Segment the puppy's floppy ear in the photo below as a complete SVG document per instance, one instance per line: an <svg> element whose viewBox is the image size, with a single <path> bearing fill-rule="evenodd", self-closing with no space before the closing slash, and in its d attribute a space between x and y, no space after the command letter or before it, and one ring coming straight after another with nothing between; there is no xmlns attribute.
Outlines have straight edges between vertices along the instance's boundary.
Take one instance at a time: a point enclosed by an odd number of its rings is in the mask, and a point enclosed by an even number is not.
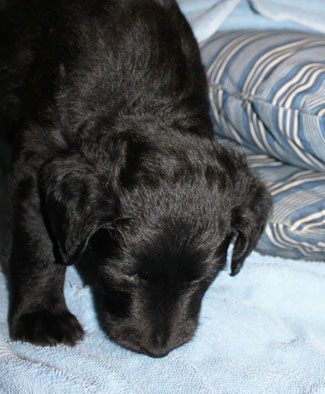
<svg viewBox="0 0 325 394"><path fill-rule="evenodd" d="M248 172L239 183L240 187L237 193L239 200L232 211L232 228L238 234L234 244L231 266L231 276L238 274L246 258L252 251L255 247L266 225L267 220L270 213L272 204L271 197L264 184L257 178L253 176Z"/></svg>
<svg viewBox="0 0 325 394"><path fill-rule="evenodd" d="M68 265L73 264L78 258L84 250L90 237L105 223L109 223L114 216L116 207L116 202L113 198L114 194L101 190L101 186L97 176L94 172L93 168L73 157L65 158L55 159L44 166L40 175L41 203L46 224L50 235L54 243L54 251L57 259L62 263Z"/></svg>

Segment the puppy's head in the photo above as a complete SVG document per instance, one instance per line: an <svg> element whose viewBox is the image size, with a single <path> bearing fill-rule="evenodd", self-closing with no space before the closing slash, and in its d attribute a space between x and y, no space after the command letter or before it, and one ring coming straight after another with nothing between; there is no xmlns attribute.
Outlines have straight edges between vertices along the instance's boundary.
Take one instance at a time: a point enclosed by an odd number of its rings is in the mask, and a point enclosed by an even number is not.
<svg viewBox="0 0 325 394"><path fill-rule="evenodd" d="M62 161L49 163L43 172L42 185L46 195L45 210L55 242L57 254L64 264L72 263L83 256L84 264L91 270L102 324L109 336L124 347L156 357L160 357L190 340L196 329L203 295L211 283L225 265L228 246L234 239L234 247L231 266L233 275L238 273L245 259L255 246L265 226L271 205L270 197L263 184L249 172L246 162L240 155L211 141L185 138L181 141L165 141L158 146L155 142L130 135L121 135L115 145L119 147L112 154L108 171L91 168L74 157L63 166Z"/></svg>

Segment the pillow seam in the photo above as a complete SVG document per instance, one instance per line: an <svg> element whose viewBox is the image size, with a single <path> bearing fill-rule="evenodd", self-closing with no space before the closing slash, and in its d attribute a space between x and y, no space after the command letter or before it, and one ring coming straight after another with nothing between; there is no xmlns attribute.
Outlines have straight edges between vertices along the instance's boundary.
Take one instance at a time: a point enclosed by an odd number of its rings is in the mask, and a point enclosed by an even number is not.
<svg viewBox="0 0 325 394"><path fill-rule="evenodd" d="M244 103L248 101L248 102L252 103L255 101L259 101L264 104L271 106L271 107L288 111L297 111L307 116L321 119L325 118L325 115L318 115L309 113L302 109L289 107L290 108L284 107L286 106L276 104L276 105L273 104L269 101L257 95L253 95L237 90L235 92L231 92L226 88L223 85L209 81L209 87L213 89L217 88L217 89L221 90L230 96Z"/></svg>

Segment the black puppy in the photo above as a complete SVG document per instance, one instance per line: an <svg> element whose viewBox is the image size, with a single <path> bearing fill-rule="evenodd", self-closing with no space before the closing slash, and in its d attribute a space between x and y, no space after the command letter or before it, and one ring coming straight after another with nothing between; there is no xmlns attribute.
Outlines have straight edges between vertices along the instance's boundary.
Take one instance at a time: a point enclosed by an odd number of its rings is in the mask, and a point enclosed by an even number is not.
<svg viewBox="0 0 325 394"><path fill-rule="evenodd" d="M233 238L232 275L238 273L247 255L253 250L266 223L271 204L270 197L262 183L248 171L246 162L241 156L215 143L209 112L206 79L198 48L190 28L175 2L171 0L72 0L44 1L11 0L1 11L1 95L1 125L16 135L16 148L13 165L12 184L14 215L13 243L9 274L11 291L10 330L12 338L43 345L74 344L83 337L83 331L77 320L67 309L63 293L66 265L84 261L92 273L103 327L112 339L129 349L158 357L190 340L196 328L203 294L226 262L227 247Z"/></svg>

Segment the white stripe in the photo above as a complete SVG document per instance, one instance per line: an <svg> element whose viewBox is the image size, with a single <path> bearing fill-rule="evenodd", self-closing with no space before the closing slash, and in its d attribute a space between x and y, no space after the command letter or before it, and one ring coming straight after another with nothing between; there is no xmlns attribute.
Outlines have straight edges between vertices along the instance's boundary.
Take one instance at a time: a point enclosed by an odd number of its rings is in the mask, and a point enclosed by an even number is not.
<svg viewBox="0 0 325 394"><path fill-rule="evenodd" d="M284 246L281 242L274 238L272 230L270 225L268 225L265 230L265 232L267 236L273 245L278 246L278 247L283 249L287 249L288 246L285 242ZM274 225L272 226L277 228L280 225L276 224L271 224ZM278 233L275 229L274 232L275 234L279 234Z"/></svg>
<svg viewBox="0 0 325 394"><path fill-rule="evenodd" d="M293 41L295 42L288 43L279 47L274 48L268 51L263 55L262 55L251 70L243 86L243 92L248 92L249 90L249 86L251 83L253 79L257 74L258 72L258 68L269 60L269 58L272 58L280 52L285 52L286 55L290 56L290 52L287 50L292 47L296 47L298 43L301 43L301 41ZM305 40L301 40L306 43L306 38ZM254 85L258 85L256 82Z"/></svg>
<svg viewBox="0 0 325 394"><path fill-rule="evenodd" d="M297 230L298 227L303 224L309 222L307 221L313 220L318 218L323 217L325 218L325 210L323 210L319 212L309 216L301 219L296 222L291 226L290 225L290 230L293 231ZM322 223L325 224L325 221Z"/></svg>
<svg viewBox="0 0 325 394"><path fill-rule="evenodd" d="M303 255L307 255L311 252L317 252L321 251L317 245L313 245L305 241L301 241L301 240L298 241L293 238L290 238L285 232L283 227L281 227L280 229L279 227L279 232L285 241L287 241L289 245L293 246L300 251Z"/></svg>
<svg viewBox="0 0 325 394"><path fill-rule="evenodd" d="M315 231L319 234L320 232L324 232L324 238L325 236L325 219L318 222L316 222L305 225L304 228L306 230L313 230L315 228L317 228L316 230ZM322 228L318 228L317 227L322 226L323 226Z"/></svg>
<svg viewBox="0 0 325 394"><path fill-rule="evenodd" d="M260 83L264 81L267 74L273 67L282 62L287 58L288 58L297 52L297 47L300 48L308 48L308 44L313 45L317 42L313 39L305 39L298 42L293 43L295 46L292 51L288 51L286 50L282 56L277 55L277 54L270 56L269 62L271 58L275 58L270 62L272 63L266 63L266 66L264 70L261 74L259 78L254 84L250 93L251 95L255 94L257 90L260 85ZM271 53L274 51L272 49ZM279 78L277 79L280 79L280 75Z"/></svg>
<svg viewBox="0 0 325 394"><path fill-rule="evenodd" d="M308 194L308 198L306 198L306 192L302 191L289 195L285 195L283 199L275 204L274 209L273 216L273 220L278 223L291 223L293 215L297 213L303 214L307 206L308 207L313 207L314 205L319 203L319 197L311 193Z"/></svg>
<svg viewBox="0 0 325 394"><path fill-rule="evenodd" d="M318 176L316 175L307 179L302 179L294 182L288 183L275 191L271 191L271 193L273 196L278 194L282 192L290 189L294 187L302 184L320 180L324 180L324 174L319 174Z"/></svg>
<svg viewBox="0 0 325 394"><path fill-rule="evenodd" d="M271 190L275 190L283 185L287 185L288 183L293 181L298 178L298 179L302 177L304 180L308 180L309 175L313 175L315 173L311 170L306 170L304 171L296 171L294 174L280 182L278 182L271 187ZM283 164L282 162L281 164ZM306 177L307 175L307 179Z"/></svg>
<svg viewBox="0 0 325 394"><path fill-rule="evenodd" d="M325 67L320 67L314 64L312 69L310 70L311 72L311 76L308 75L309 81L307 79L306 83L300 82L302 83L297 84L297 85L293 91L292 94L289 95L284 102L284 106L288 109L291 108L292 103L295 98L296 98L298 94L306 90L312 86L313 86L318 76L325 72Z"/></svg>
<svg viewBox="0 0 325 394"><path fill-rule="evenodd" d="M228 65L228 63L232 58L235 53L245 45L257 39L256 35L251 35L244 38L241 36L226 45L211 66L207 74L212 78L214 82L219 82L224 72ZM270 33L266 34L259 34L259 37L267 36ZM217 63L218 67L213 70L213 69Z"/></svg>
<svg viewBox="0 0 325 394"><path fill-rule="evenodd" d="M313 92L308 94L304 97L306 101L306 104L308 104L308 107L306 106L310 112L314 112L315 108L318 108L321 104L325 109L325 98L324 100L325 94L325 81L321 86L319 90L317 92Z"/></svg>
<svg viewBox="0 0 325 394"><path fill-rule="evenodd" d="M292 113L292 111L286 111L286 115L285 120L286 120L285 125L284 132L287 137L290 137L290 132L291 128L290 125ZM297 128L298 130L298 127Z"/></svg>
<svg viewBox="0 0 325 394"><path fill-rule="evenodd" d="M304 150L303 151L299 148L295 142L288 138L287 142L290 146L302 160L303 162L308 164L314 168L315 164L318 168L319 165L319 161L310 153Z"/></svg>
<svg viewBox="0 0 325 394"><path fill-rule="evenodd" d="M281 87L276 93L273 98L272 103L272 105L282 105L282 101L280 101L280 97L284 95L285 95L286 98L288 93L285 93L293 86L297 83L302 80L305 81L306 78L308 78L308 73L314 66L314 64L307 64L299 70L295 77L290 79L283 85ZM290 71L286 74L290 74L291 70Z"/></svg>
<svg viewBox="0 0 325 394"><path fill-rule="evenodd" d="M297 241L294 239L289 237L285 232L286 226L282 224L278 223L272 223L274 229L273 234L269 226L267 226L265 231L270 241L275 245L283 249L288 249L289 246L290 250L294 248L299 250L302 255L306 256L312 252L318 252L321 250L316 246L310 244L306 242Z"/></svg>
<svg viewBox="0 0 325 394"><path fill-rule="evenodd" d="M211 64L207 72L209 79L212 78L212 75L215 75L219 67L219 65L223 60L223 59L227 54L229 50L230 49L238 44L240 45L241 44L246 39L241 36L227 43L224 48L223 48L215 59Z"/></svg>
<svg viewBox="0 0 325 394"><path fill-rule="evenodd" d="M266 167L282 167L283 165L284 164L278 161L263 162L257 163L256 160L255 160L249 156L247 158L250 164L250 167L255 168L260 168L260 167L264 169Z"/></svg>
<svg viewBox="0 0 325 394"><path fill-rule="evenodd" d="M242 139L240 135L237 131L228 120L225 119L224 111L223 111L221 103L222 103L223 97L223 90L218 88L217 89L217 94L215 95L214 91L216 86L212 85L212 90L210 87L210 98L212 106L213 113L215 118L215 120L219 127L221 127L223 131L228 131L228 137L233 137L236 141L237 143L242 144ZM212 98L211 96L212 93Z"/></svg>

